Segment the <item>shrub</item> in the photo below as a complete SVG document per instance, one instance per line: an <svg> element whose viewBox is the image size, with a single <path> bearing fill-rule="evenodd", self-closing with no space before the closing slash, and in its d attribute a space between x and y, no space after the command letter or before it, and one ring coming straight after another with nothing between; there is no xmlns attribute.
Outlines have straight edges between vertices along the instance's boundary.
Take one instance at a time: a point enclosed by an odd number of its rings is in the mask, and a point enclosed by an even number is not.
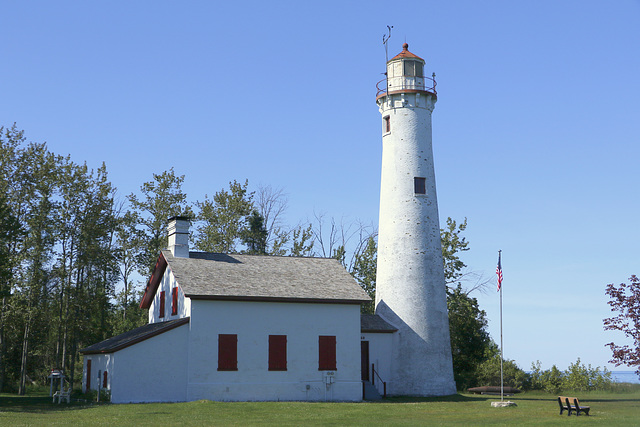
<svg viewBox="0 0 640 427"><path fill-rule="evenodd" d="M567 371L561 371L554 365L548 370L542 370L540 360L532 365L532 370L530 375L531 381L531 389L544 391L555 394L562 390L583 391L588 391L599 390L597 391L611 390L613 382L611 372L605 368L601 371L599 367L592 368L591 365L585 366L578 357L576 362L569 365Z"/></svg>
<svg viewBox="0 0 640 427"><path fill-rule="evenodd" d="M500 354L496 352L484 362L480 364L477 370L477 383L480 385L488 385L495 386L501 384L500 369ZM507 359L503 361L503 373L504 385L519 388L529 388L531 380L529 374L519 368L513 360Z"/></svg>
<svg viewBox="0 0 640 427"><path fill-rule="evenodd" d="M599 367L592 368L590 364L586 366L581 362L579 357L576 362L569 365L568 369L565 373L563 384L563 389L568 390L584 391L599 390L610 390L612 385L612 378L611 373L605 368L601 372Z"/></svg>

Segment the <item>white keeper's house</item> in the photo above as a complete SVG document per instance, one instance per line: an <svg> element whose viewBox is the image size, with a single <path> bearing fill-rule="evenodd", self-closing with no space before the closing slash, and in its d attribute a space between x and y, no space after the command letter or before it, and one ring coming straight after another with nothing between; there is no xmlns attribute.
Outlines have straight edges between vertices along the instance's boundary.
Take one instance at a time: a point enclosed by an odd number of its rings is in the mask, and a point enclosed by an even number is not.
<svg viewBox="0 0 640 427"><path fill-rule="evenodd" d="M323 400L356 401L380 394L424 396L455 394L431 137L431 115L437 99L434 79L424 76L424 60L410 52L405 42L403 51L387 62L386 79L380 82L376 102L382 117L382 163L375 315L360 315L360 305L371 300L336 259L285 257L189 252L189 219L178 217L170 219L168 249L160 253L140 306L149 310L149 324L81 350L84 355L83 389L109 389L112 402L174 402L204 399L226 401L273 400Z"/></svg>
<svg viewBox="0 0 640 427"><path fill-rule="evenodd" d="M337 260L325 258L281 257L192 252L188 248L188 219L177 217L169 220L169 248L161 253L145 291L141 306L149 309L149 324L83 349L84 359L83 389L107 388L113 402L174 402L204 399L225 401L266 400L324 400L357 401L363 398L360 304L371 300ZM395 330L380 319L368 321L384 335Z"/></svg>

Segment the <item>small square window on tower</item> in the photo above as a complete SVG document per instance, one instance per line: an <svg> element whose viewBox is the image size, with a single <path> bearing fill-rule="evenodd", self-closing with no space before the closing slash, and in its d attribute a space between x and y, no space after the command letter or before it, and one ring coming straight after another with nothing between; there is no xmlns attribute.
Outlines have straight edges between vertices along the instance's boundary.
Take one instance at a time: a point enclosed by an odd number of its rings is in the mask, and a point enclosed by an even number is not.
<svg viewBox="0 0 640 427"><path fill-rule="evenodd" d="M388 133L391 131L390 124L390 116L387 116L383 117L383 131L384 133Z"/></svg>
<svg viewBox="0 0 640 427"><path fill-rule="evenodd" d="M414 190L415 194L426 194L426 178L422 177L414 177Z"/></svg>

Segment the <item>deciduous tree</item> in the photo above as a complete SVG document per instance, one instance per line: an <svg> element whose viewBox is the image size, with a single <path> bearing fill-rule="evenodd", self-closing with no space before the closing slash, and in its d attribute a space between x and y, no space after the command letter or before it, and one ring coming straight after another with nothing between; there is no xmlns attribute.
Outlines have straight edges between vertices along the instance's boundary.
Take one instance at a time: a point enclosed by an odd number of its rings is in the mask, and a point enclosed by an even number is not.
<svg viewBox="0 0 640 427"><path fill-rule="evenodd" d="M370 303L366 303L362 305L361 310L363 313L372 314L375 308L375 295L376 283L377 261L377 243L374 236L369 236L362 250L356 254L353 268L351 273L372 300Z"/></svg>
<svg viewBox="0 0 640 427"><path fill-rule="evenodd" d="M206 195L204 201L195 203L198 209L197 224L194 240L196 249L209 252L232 253L237 252L237 247L240 241L242 232L246 228L245 221L253 210L253 193L248 191L248 179L243 185L235 181L229 183L229 191L223 189L219 191L210 199Z"/></svg>
<svg viewBox="0 0 640 427"><path fill-rule="evenodd" d="M194 214L187 200L187 196L182 190L182 185L184 181L184 175L176 175L172 167L171 169L160 174L153 174L153 180L143 184L140 189L142 197L132 194L128 196L132 210L138 217L145 236L143 240L142 254L138 268L141 276L147 276L152 269L161 250L166 247L167 239L166 225L168 219L174 216L183 216L193 218Z"/></svg>
<svg viewBox="0 0 640 427"><path fill-rule="evenodd" d="M632 341L632 345L617 345L613 342L606 344L612 350L612 358L610 362L616 364L616 366L623 365L636 368L636 373L640 378L640 280L635 274L629 278L629 284L623 283L617 286L613 284L608 284L605 293L612 299L608 302L612 312L617 312L617 315L603 320L605 330L614 330L622 332L626 337Z"/></svg>
<svg viewBox="0 0 640 427"><path fill-rule="evenodd" d="M485 311L480 309L476 298L470 297L463 289L459 283L455 288L447 288L447 301L449 316L449 322L454 374L457 387L462 390L477 385L477 371L481 363L486 360L487 351L494 345L487 330L488 324Z"/></svg>

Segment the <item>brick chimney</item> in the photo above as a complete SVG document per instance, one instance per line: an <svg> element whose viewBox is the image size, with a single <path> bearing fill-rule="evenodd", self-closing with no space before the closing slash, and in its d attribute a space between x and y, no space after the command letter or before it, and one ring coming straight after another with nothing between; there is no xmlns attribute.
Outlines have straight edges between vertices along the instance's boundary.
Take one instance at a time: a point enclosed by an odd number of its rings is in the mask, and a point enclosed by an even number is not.
<svg viewBox="0 0 640 427"><path fill-rule="evenodd" d="M187 217L176 216L169 219L167 227L168 237L168 248L172 253L174 257L189 258L189 235L190 219Z"/></svg>

